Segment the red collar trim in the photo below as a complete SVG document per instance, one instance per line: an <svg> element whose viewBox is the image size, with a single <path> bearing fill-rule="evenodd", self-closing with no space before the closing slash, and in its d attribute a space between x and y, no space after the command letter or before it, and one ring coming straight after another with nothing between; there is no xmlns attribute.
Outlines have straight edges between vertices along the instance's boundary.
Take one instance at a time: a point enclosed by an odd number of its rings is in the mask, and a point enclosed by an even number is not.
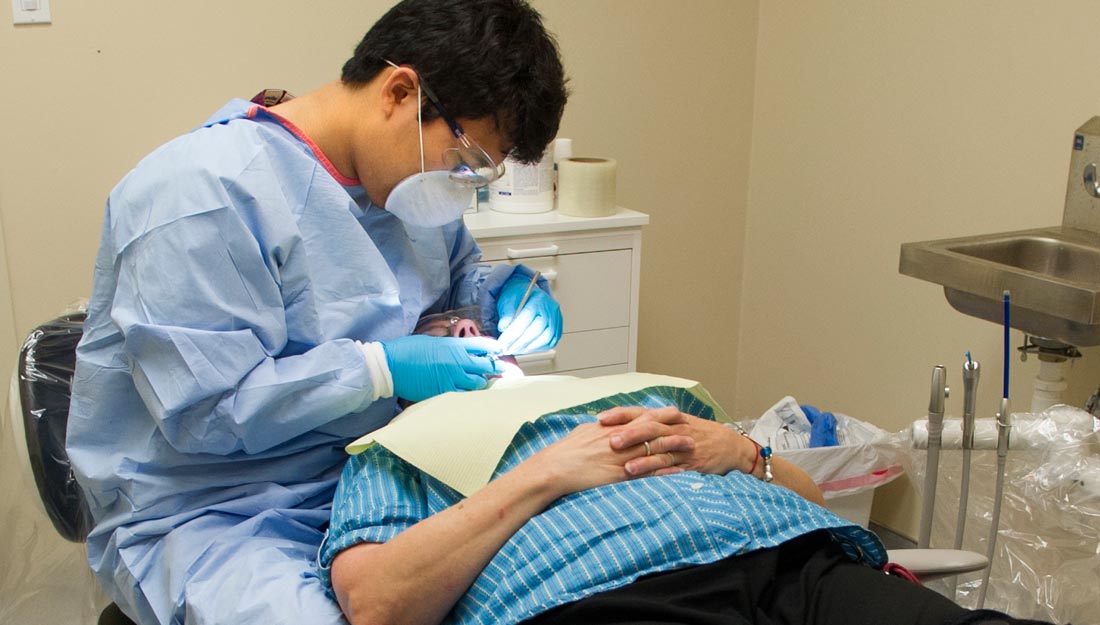
<svg viewBox="0 0 1100 625"><path fill-rule="evenodd" d="M260 105L253 105L245 116L250 119L256 118L261 112L275 120L307 145L331 176L341 184L347 186L361 186L361 181L345 176L339 172L316 143L299 128L289 120Z"/></svg>

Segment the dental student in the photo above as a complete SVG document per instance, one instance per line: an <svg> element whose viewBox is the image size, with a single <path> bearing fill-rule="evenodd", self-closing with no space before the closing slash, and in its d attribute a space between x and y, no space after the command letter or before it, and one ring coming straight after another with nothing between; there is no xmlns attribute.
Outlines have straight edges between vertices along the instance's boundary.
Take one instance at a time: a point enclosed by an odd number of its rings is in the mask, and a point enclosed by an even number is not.
<svg viewBox="0 0 1100 625"><path fill-rule="evenodd" d="M395 6L370 29L337 79L301 97L268 108L234 99L194 131L167 143L142 160L109 194L83 341L78 349L67 443L70 459L96 521L88 540L88 560L102 586L127 615L141 623L325 624L345 622L337 605L325 595L314 563L345 456L343 445L392 419L399 399L418 401L447 391L481 389L497 367L490 356L540 350L555 346L562 332L561 312L542 281L518 314L516 308L534 274L524 267L487 269L461 217L474 189L501 175L504 156L534 162L556 133L567 95L559 53L536 12L521 0L407 0ZM500 339L409 336L422 314L480 305L483 325L500 329Z"/></svg>

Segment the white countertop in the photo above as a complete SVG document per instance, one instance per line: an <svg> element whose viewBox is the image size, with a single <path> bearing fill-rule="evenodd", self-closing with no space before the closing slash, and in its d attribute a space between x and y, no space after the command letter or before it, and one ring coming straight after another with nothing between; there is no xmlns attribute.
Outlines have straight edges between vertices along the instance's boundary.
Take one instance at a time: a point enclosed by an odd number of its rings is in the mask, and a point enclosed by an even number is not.
<svg viewBox="0 0 1100 625"><path fill-rule="evenodd" d="M541 213L523 214L502 213L483 207L478 212L464 214L464 222L476 239L521 235L634 227L640 227L649 223L649 215L625 208L617 207L616 213L607 217L574 217L560 214L557 210Z"/></svg>

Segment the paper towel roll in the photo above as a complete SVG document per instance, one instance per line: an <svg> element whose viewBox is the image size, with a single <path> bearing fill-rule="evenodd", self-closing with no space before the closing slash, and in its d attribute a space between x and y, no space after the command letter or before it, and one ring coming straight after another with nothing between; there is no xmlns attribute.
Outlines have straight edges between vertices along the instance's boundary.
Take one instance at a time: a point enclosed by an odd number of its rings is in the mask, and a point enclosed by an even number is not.
<svg viewBox="0 0 1100 625"><path fill-rule="evenodd" d="M581 217L603 217L613 215L616 211L616 161L612 159L585 157L571 157L558 161L558 190L557 207L559 212L565 215Z"/></svg>

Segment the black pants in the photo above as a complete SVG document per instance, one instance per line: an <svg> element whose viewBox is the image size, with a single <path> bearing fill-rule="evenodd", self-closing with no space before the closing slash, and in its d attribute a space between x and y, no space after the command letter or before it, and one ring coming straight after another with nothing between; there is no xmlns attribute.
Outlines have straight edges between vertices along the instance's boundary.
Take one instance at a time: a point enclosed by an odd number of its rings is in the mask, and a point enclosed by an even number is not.
<svg viewBox="0 0 1100 625"><path fill-rule="evenodd" d="M996 612L966 610L934 591L849 560L825 531L805 535L773 549L764 550L710 564L647 576L629 585L559 607L527 621L523 625L955 625L986 623L1038 623L1014 620Z"/></svg>

